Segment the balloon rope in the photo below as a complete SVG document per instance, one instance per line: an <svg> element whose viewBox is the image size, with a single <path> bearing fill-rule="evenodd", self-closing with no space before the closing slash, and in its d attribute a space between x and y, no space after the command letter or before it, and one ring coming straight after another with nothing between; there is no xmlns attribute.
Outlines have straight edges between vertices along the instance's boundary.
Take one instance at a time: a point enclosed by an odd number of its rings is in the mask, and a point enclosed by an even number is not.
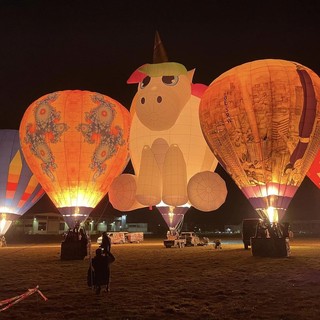
<svg viewBox="0 0 320 320"><path fill-rule="evenodd" d="M179 235L182 228L184 219L184 215L180 222L176 225L175 229L176 229L178 233Z"/></svg>
<svg viewBox="0 0 320 320"><path fill-rule="evenodd" d="M93 279L93 274L92 259L92 252L91 241L91 237L90 240L89 255L89 262L90 274L91 286L92 290L94 290Z"/></svg>
<svg viewBox="0 0 320 320"><path fill-rule="evenodd" d="M108 205L109 205L110 202L109 199L108 199L104 208L102 211L102 213L101 213L99 218L98 219L97 223L101 221L101 218L106 210Z"/></svg>

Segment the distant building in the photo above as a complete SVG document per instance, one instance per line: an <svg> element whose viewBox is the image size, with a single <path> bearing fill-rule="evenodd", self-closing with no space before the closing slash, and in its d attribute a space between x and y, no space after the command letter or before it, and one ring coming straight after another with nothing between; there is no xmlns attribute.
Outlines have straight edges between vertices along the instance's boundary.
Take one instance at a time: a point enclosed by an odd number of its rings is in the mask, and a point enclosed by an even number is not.
<svg viewBox="0 0 320 320"><path fill-rule="evenodd" d="M127 223L127 230L125 231L132 232L139 232L148 233L148 224L146 223Z"/></svg>
<svg viewBox="0 0 320 320"><path fill-rule="evenodd" d="M240 225L225 225L225 232L227 233L231 233L236 234L241 232L241 225L243 224L238 224Z"/></svg>
<svg viewBox="0 0 320 320"><path fill-rule="evenodd" d="M307 221L304 220L300 221L294 221L290 222L290 229L293 233L295 235L320 235L320 220L311 220Z"/></svg>
<svg viewBox="0 0 320 320"><path fill-rule="evenodd" d="M61 214L59 213L49 212L51 213L37 213L20 216L22 217L14 223L14 227L15 231L24 234L46 234L57 235L62 234L68 231L68 226L65 222ZM126 215L122 215L121 217L116 217L114 221L108 224L104 221L96 223L93 219L89 216L85 223L85 229L91 234L99 234L105 231L117 231L140 232L148 233L148 223L126 223Z"/></svg>
<svg viewBox="0 0 320 320"><path fill-rule="evenodd" d="M60 213L37 213L35 214L26 216L22 216L15 224L15 231L26 234L62 234L68 230L68 227Z"/></svg>

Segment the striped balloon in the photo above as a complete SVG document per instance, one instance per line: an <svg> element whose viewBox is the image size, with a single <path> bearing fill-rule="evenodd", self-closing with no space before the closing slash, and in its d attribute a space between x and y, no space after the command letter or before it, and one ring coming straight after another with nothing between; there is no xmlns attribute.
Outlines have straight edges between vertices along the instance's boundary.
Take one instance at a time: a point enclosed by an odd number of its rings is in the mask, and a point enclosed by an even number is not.
<svg viewBox="0 0 320 320"><path fill-rule="evenodd" d="M29 168L22 153L20 146L19 134L19 130L0 130L0 235L4 235L10 226L12 222L18 218L33 206L42 196L44 192L37 180Z"/></svg>

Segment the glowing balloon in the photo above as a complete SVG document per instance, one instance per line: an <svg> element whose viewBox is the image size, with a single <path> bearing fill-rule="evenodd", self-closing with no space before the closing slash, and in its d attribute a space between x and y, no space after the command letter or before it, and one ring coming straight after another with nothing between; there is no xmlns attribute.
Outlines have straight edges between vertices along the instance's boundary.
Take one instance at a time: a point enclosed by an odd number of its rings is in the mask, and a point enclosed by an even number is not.
<svg viewBox="0 0 320 320"><path fill-rule="evenodd" d="M47 94L31 104L24 114L20 127L20 133L22 148L27 162L48 195L63 216L70 228L85 221L93 209L106 194L112 181L123 171L128 162L128 140L130 121L130 113L118 102L102 94L86 91L70 90Z"/></svg>
<svg viewBox="0 0 320 320"><path fill-rule="evenodd" d="M114 179L110 187L108 194L110 203L116 208L121 211L126 211L128 207L132 210L142 207L138 204L135 198L137 186L136 181L136 176L129 174L122 174Z"/></svg>
<svg viewBox="0 0 320 320"><path fill-rule="evenodd" d="M200 96L207 87L199 84L192 84L194 70L188 72L184 66L178 63L170 62L150 64L144 65L134 72L129 79L127 83L138 83L138 91L133 99L130 111L132 116L132 121L129 141L131 161L137 178L136 185L135 200L142 206L157 206L168 224L169 228L180 223L173 216L179 217L180 220L191 205L195 205L197 209L210 211L216 208L216 203L209 202L204 205L199 202L193 204L189 196L189 189L192 189L192 185L188 187L189 180L196 174L200 175L206 171L213 171L217 165L217 161L207 145L202 134L199 119L199 110ZM126 210L133 210L128 206Z"/></svg>
<svg viewBox="0 0 320 320"><path fill-rule="evenodd" d="M165 203L160 203L157 207L157 208L167 225L170 231L177 231L181 230L184 218L184 217L190 206L189 205L177 207L170 206L163 204Z"/></svg>
<svg viewBox="0 0 320 320"><path fill-rule="evenodd" d="M320 148L308 172L307 171L307 175L320 190Z"/></svg>
<svg viewBox="0 0 320 320"><path fill-rule="evenodd" d="M190 180L188 186L188 194L190 201L195 207L199 207L203 208L203 211L209 211L218 209L221 205L221 204L225 202L227 194L227 190L225 181L216 173L209 171L204 172L196 174Z"/></svg>
<svg viewBox="0 0 320 320"><path fill-rule="evenodd" d="M33 206L42 196L44 192L37 180L29 168L25 160L20 147L19 133L18 130L0 130L0 236L4 235L9 228L12 222L17 219Z"/></svg>
<svg viewBox="0 0 320 320"><path fill-rule="evenodd" d="M291 200L305 176L319 148L320 142L320 79L313 71L298 63L281 60L267 59L245 63L226 72L213 81L202 97L200 108L200 121L205 138L221 164L230 175L259 214L273 222L281 220Z"/></svg>

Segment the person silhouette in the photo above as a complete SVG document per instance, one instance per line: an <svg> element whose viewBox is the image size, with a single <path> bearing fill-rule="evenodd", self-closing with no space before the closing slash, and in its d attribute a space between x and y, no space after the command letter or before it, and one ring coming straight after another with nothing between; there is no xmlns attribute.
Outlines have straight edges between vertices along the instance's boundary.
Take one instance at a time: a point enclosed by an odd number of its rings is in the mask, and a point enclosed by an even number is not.
<svg viewBox="0 0 320 320"><path fill-rule="evenodd" d="M115 257L108 251L104 256L102 253L102 248L96 249L96 253L95 257L91 259L91 264L88 271L88 284L90 287L93 286L96 294L100 294L102 286L106 286L106 292L110 292L110 264L115 261Z"/></svg>
<svg viewBox="0 0 320 320"><path fill-rule="evenodd" d="M100 247L102 250L103 248L103 254L107 254L106 253L111 251L111 242L110 238L106 232L103 232L102 237L102 241Z"/></svg>

